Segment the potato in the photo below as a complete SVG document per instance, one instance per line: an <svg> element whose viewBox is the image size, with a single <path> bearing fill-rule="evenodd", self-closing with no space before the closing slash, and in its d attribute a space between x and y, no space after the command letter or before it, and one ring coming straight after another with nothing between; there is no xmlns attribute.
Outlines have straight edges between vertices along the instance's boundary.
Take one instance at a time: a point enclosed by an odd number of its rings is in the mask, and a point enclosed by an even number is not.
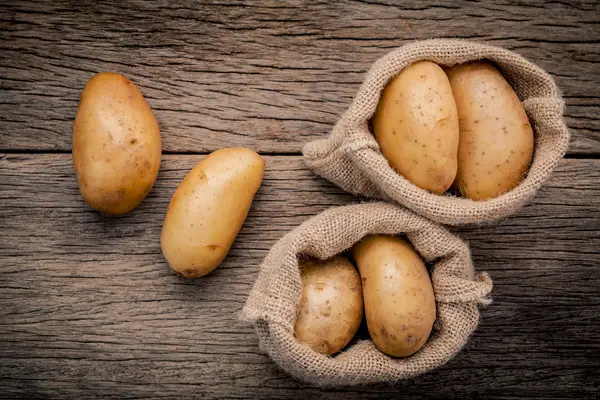
<svg viewBox="0 0 600 400"><path fill-rule="evenodd" d="M135 84L124 76L117 73L102 72L91 78L87 83L81 95L74 123L72 148L73 160L80 190L84 200L89 206L99 211L115 215L127 213L140 204L150 191L158 175L161 157L161 139L158 124L149 106Z"/></svg>
<svg viewBox="0 0 600 400"><path fill-rule="evenodd" d="M518 97L508 83L494 66L487 62L473 62L450 69L448 75L458 110L460 131L460 141L458 153L458 170L455 185L465 197L475 200L481 200L493 198L516 187L524 178L532 160L534 141L533 132L524 109Z"/></svg>
<svg viewBox="0 0 600 400"><path fill-rule="evenodd" d="M419 254L405 241L397 237L381 235L373 235L365 238L353 247L352 254L356 262L361 277L366 318L369 333L376 347L385 354L396 357L406 357L418 351L427 341L436 318L436 306L433 288L426 268Z"/></svg>
<svg viewBox="0 0 600 400"><path fill-rule="evenodd" d="M161 238L161 246L163 254L171 268L187 278L201 277L209 273L221 264L230 249L246 218L255 194L259 188L264 174L264 161L258 154L248 148L226 148L214 152L198 163L186 176L173 195L166 213Z"/></svg>
<svg viewBox="0 0 600 400"><path fill-rule="evenodd" d="M295 334L299 341L309 344L315 351L331 355L336 353L345 347L357 332L363 317L363 305L361 284L359 276L353 265L345 257L338 256L326 261L306 260L300 262L302 282L302 294L295 326Z"/></svg>
<svg viewBox="0 0 600 400"><path fill-rule="evenodd" d="M459 140L458 115L447 76L439 66L429 61L419 61L409 66L387 84L382 94L376 113L372 122L375 136L383 154L398 173L419 187L440 194L447 190L454 181L457 169L457 151Z"/></svg>

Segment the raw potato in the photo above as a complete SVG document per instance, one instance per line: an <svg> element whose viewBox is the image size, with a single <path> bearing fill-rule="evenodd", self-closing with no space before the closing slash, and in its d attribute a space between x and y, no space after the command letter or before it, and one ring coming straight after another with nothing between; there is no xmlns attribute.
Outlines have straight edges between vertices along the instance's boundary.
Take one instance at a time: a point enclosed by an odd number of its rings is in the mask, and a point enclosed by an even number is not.
<svg viewBox="0 0 600 400"><path fill-rule="evenodd" d="M306 260L300 262L302 281L302 295L298 311L298 315L295 325L295 334L299 341L309 344L315 351L331 355L336 353L345 347L357 332L363 317L363 304L361 284L359 276L353 265L341 255L326 261Z"/></svg>
<svg viewBox="0 0 600 400"><path fill-rule="evenodd" d="M248 148L226 148L214 152L198 163L187 175L172 196L165 218L161 238L162 253L172 269L189 279L204 276L220 265L230 249L246 218L255 194L259 188L264 174L264 161L258 154Z"/></svg>
<svg viewBox="0 0 600 400"><path fill-rule="evenodd" d="M370 335L377 348L386 354L395 357L406 357L418 351L427 341L436 318L436 308L433 288L426 268L419 254L405 241L397 237L381 235L374 235L365 238L354 246L352 252L362 280L364 304L367 324Z"/></svg>
<svg viewBox="0 0 600 400"><path fill-rule="evenodd" d="M83 90L74 123L72 149L74 165L81 193L86 203L91 207L99 211L115 215L127 213L140 204L150 191L157 177L160 165L161 153L161 139L158 125L151 109L134 83L124 76L116 73L102 72L91 78Z"/></svg>
<svg viewBox="0 0 600 400"><path fill-rule="evenodd" d="M453 183L457 169L457 151L459 140L458 115L447 76L439 66L429 61L420 61L409 66L388 83L382 94L373 122L373 130L382 152L394 169L404 177L421 188L440 194L447 190Z"/></svg>
<svg viewBox="0 0 600 400"><path fill-rule="evenodd" d="M458 153L458 170L455 185L461 192L463 196L475 200L481 200L493 198L516 187L524 178L531 162L534 145L533 132L524 109L518 97L508 83L494 66L486 62L476 62L461 65L448 71L449 77L458 111L460 130L460 141Z"/></svg>

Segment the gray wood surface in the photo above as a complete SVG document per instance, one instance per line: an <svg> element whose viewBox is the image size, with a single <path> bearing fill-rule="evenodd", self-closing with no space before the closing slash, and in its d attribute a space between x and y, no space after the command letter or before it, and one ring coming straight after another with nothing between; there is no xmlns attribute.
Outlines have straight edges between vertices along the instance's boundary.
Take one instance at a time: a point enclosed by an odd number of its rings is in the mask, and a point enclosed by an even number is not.
<svg viewBox="0 0 600 400"><path fill-rule="evenodd" d="M105 218L86 207L79 195L69 155L6 154L0 160L0 213L3 230L0 265L0 384L5 395L82 396L108 394L118 397L171 396L256 397L336 396L339 392L322 392L290 379L259 351L253 328L236 320L258 271L260 261L278 238L314 214L334 205L350 203L356 199L308 172L299 156L266 156L267 173L247 221L225 263L205 279L185 280L174 275L161 257L159 242L162 220L169 198L184 175L203 156L189 155L166 155L156 187L137 210L121 218ZM593 396L600 388L598 376L600 290L600 231L600 160L565 160L531 205L497 225L456 229L470 243L477 268L488 271L494 280L494 303L482 312L482 323L466 349L444 368L407 383L343 390L344 396L410 395L451 396L473 393L527 397L564 395Z"/></svg>
<svg viewBox="0 0 600 400"><path fill-rule="evenodd" d="M57 0L0 3L0 398L306 398L447 397L526 398L597 398L600 394L600 7L596 1L385 2L215 2L211 4L177 1L76 2ZM324 391L293 380L261 352L253 328L236 318L257 275L261 259L281 236L311 216L330 207L360 201L306 170L298 151L304 142L325 135L352 99L371 63L397 45L430 37L460 37L481 40L515 50L551 72L563 90L573 139L569 154L532 203L516 215L495 224L452 229L469 241L477 269L488 271L494 280L493 304L482 310L482 322L466 348L443 368L408 382ZM132 78L147 98L159 120L165 151L158 180L148 198L132 213L115 219L99 215L82 203L69 154L72 122L82 86L94 72L114 69ZM233 145L252 147L265 156L268 169L247 221L227 259L213 274L198 280L183 280L172 273L161 256L159 241L162 221L170 197L183 176L207 151Z"/></svg>
<svg viewBox="0 0 600 400"><path fill-rule="evenodd" d="M167 152L206 152L234 143L266 153L296 153L304 142L325 135L351 101L371 63L395 47L414 40L435 37L458 37L484 41L516 51L552 73L565 94L567 121L574 135L570 151L577 154L600 153L600 72L600 7L597 1L436 1L377 4L366 1L338 2L253 1L243 5L237 2L219 1L211 5L184 1L153 3L127 0L99 4L95 1L28 1L0 4L0 72L3 94L0 100L0 120L5 130L0 142L0 150L70 150L72 122L82 87L94 73L107 70L120 71L136 82L157 114Z"/></svg>

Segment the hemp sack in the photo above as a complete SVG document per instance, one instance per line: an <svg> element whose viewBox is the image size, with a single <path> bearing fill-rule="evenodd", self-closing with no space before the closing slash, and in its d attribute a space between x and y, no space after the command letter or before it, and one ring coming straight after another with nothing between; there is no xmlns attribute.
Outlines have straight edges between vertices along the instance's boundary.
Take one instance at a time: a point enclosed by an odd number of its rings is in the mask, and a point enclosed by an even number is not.
<svg viewBox="0 0 600 400"><path fill-rule="evenodd" d="M334 127L329 137L306 144L303 149L306 165L316 173L331 181L343 189L356 195L396 202L423 216L440 223L454 225L494 221L514 213L533 197L539 188L548 178L568 148L569 132L563 118L564 103L559 90L551 76L543 70L516 53L501 48L462 40L435 39L411 43L394 50L374 63L352 103ZM418 187L393 170L380 151L374 136L369 129L369 123L375 112L383 89L389 81L408 65L420 60L429 60L443 66L450 66L481 59L490 60L499 68L522 102L534 131L535 143L533 160L526 178L514 189L493 199L479 201L431 193Z"/></svg>
<svg viewBox="0 0 600 400"><path fill-rule="evenodd" d="M331 387L383 382L392 382L417 376L440 366L452 358L466 343L479 322L478 303L488 305L492 282L486 273L475 273L467 244L441 226L398 206L382 202L372 202L332 208L308 220L287 234L275 244L263 262L257 279L242 312L241 319L255 324L261 346L280 367L295 377L318 386ZM392 358L379 351L369 339L354 342L342 352L332 357L318 353L294 337L294 326L301 295L301 280L298 257L312 257L324 260L348 250L365 236L371 234L405 235L426 262L433 263L431 274L437 309L437 329L418 352L408 358Z"/></svg>

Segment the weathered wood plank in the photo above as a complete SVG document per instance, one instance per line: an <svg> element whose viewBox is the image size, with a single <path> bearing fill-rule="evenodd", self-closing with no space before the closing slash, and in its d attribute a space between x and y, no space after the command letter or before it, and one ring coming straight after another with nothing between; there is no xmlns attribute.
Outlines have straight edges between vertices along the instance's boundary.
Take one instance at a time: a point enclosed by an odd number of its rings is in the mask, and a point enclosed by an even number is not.
<svg viewBox="0 0 600 400"><path fill-rule="evenodd" d="M81 89L94 72L113 69L129 76L138 84L159 119L166 152L204 152L228 145L249 146L263 153L297 153L304 142L324 136L350 103L371 63L388 51L410 41L434 37L458 37L484 41L518 51L550 72L563 90L567 105L567 121L573 132L571 154L600 154L600 55L597 48L600 41L600 3L593 1L564 2L560 1L467 1L376 4L368 1L340 2L217 2L195 6L182 0L151 4L139 1L109 3L29 0L0 3L0 125L0 150L70 150L72 123Z"/></svg>
<svg viewBox="0 0 600 400"><path fill-rule="evenodd" d="M600 310L600 186L600 160L565 160L534 201L516 216L493 225L457 229L470 243L478 270L488 270L495 282L494 303L483 311L481 324L467 348L441 370L393 387L382 385L323 392L292 380L259 351L254 329L236 320L267 250L286 232L325 208L357 200L312 174L304 166L300 157L267 156L267 173L247 221L225 263L206 278L189 281L173 275L161 257L159 239L163 216L171 194L184 175L203 156L187 155L165 155L157 184L147 199L131 214L118 218L103 217L86 207L79 194L69 155L6 154L0 157L0 312L0 396L47 397L86 397L104 395L116 398L161 397L241 398L405 397L448 397L482 395L501 397L590 397L599 394Z"/></svg>

